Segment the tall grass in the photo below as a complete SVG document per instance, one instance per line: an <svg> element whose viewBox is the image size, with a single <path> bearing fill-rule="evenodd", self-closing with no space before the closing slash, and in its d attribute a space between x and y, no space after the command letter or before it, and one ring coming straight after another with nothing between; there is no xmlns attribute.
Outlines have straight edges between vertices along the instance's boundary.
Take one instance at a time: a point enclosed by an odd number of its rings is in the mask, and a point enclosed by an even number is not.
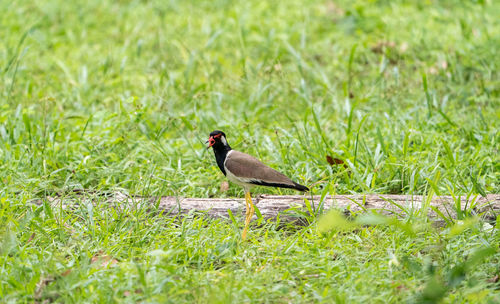
<svg viewBox="0 0 500 304"><path fill-rule="evenodd" d="M473 205L458 208L464 195L473 203L476 196L499 192L499 38L498 3L494 1L449 2L357 1L289 1L285 3L252 1L43 1L0 1L0 297L1 301L108 302L405 302L430 300L482 302L498 302L498 230L475 220ZM454 207L461 212L458 221L451 221L446 213L439 215L452 227L465 223L465 229L452 237L443 230L423 229L411 234L397 225L358 226L353 230L318 233L315 222L323 207L308 200L309 227L290 227L260 219L252 228L250 242L240 243L240 215L232 215L233 222L200 217L172 218L155 215L143 209L125 210L83 200L77 211L52 208L47 197L61 195L70 199L74 190L121 191L134 194L207 197L242 196L242 190L234 185L221 194L220 185L224 179L204 143L210 130L224 129L233 148L250 153L311 188L312 195L364 193L454 196ZM422 225L422 216L408 209L407 227ZM256 189L268 193L292 193L282 189ZM433 298L427 285L440 287ZM496 252L479 250L492 247Z"/></svg>

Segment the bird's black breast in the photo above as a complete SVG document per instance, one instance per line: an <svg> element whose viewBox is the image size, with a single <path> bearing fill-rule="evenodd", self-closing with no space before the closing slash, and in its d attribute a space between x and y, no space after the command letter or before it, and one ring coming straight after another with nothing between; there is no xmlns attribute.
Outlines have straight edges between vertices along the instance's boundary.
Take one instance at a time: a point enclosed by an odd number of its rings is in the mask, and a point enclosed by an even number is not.
<svg viewBox="0 0 500 304"><path fill-rule="evenodd" d="M225 176L226 174L226 172L224 167L224 163L226 159L227 155L230 150L218 150L214 149L214 152L217 164L220 169Z"/></svg>

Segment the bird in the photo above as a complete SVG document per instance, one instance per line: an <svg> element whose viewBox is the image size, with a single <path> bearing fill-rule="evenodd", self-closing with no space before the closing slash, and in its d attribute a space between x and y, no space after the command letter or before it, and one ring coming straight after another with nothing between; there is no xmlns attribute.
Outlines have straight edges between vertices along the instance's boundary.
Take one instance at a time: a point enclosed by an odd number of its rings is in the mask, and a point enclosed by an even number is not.
<svg viewBox="0 0 500 304"><path fill-rule="evenodd" d="M264 164L256 158L245 153L232 149L228 143L225 132L218 130L214 130L209 135L207 150L212 146L215 156L216 162L219 168L229 181L243 187L245 194L246 211L245 216L245 226L242 235L242 239L245 240L250 222L254 214L254 205L252 202L250 191L254 186L261 186L287 188L303 191L309 191L309 188L295 182L285 175L270 167Z"/></svg>

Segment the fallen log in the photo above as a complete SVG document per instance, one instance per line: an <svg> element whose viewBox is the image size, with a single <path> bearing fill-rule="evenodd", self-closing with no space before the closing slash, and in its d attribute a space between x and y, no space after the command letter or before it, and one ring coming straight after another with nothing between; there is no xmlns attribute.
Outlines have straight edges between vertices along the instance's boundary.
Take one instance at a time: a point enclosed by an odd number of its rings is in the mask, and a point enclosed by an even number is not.
<svg viewBox="0 0 500 304"><path fill-rule="evenodd" d="M463 197L439 196L429 197L413 195L397 195L368 194L364 195L337 195L324 197L307 195L292 195L288 196L262 195L253 200L264 219L276 219L279 215L280 221L296 221L310 212L325 211L333 208L342 210L347 214L355 214L372 210L376 210L383 214L403 217L420 212L424 212L431 218L442 221L443 214L446 218L457 218L457 207L459 202L461 211L467 211L473 214L481 215L486 221L494 223L500 211L500 194L490 194L485 197L479 196ZM121 192L104 193L79 191L81 192L66 196L52 197L48 198L54 208L70 209L89 204L103 203L110 207L125 210L144 208L148 211L171 216L201 213L217 218L229 218L229 211L236 216L245 212L244 198L188 198L168 196L160 197L148 197L127 195Z"/></svg>

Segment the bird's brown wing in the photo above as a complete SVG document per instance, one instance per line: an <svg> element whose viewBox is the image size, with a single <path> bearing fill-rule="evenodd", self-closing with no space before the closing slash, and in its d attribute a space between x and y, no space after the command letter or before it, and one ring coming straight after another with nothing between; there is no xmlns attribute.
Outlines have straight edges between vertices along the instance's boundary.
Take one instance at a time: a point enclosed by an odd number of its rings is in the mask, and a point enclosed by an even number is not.
<svg viewBox="0 0 500 304"><path fill-rule="evenodd" d="M297 188L299 185L283 174L267 166L255 158L247 154L238 151L232 150L227 156L224 164L227 170L231 172L236 177L248 182L258 185L292 188Z"/></svg>

